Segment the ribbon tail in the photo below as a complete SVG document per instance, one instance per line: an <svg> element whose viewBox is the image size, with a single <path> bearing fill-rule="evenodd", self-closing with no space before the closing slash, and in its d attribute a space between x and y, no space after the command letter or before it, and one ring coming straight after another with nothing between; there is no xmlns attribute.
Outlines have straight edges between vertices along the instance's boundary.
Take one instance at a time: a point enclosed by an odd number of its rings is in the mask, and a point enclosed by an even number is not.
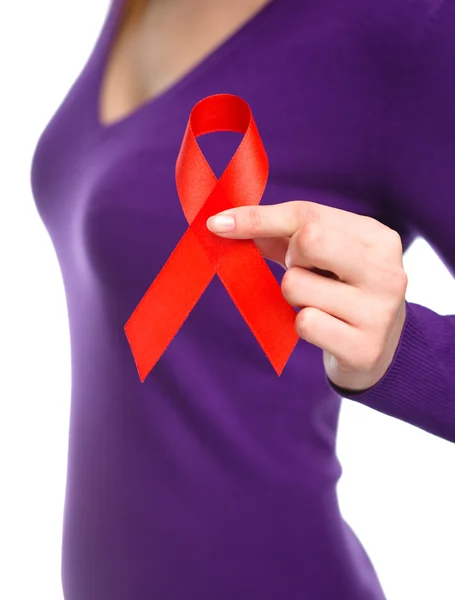
<svg viewBox="0 0 455 600"><path fill-rule="evenodd" d="M231 249L219 266L217 273L226 289L268 358L279 377L299 339L295 326L296 311L287 303L283 296L279 285L256 246L252 241L250 247L235 246Z"/></svg>
<svg viewBox="0 0 455 600"><path fill-rule="evenodd" d="M167 348L214 276L216 271L190 228L181 239L158 275L148 289L125 325L124 330L132 351L141 382L143 382Z"/></svg>

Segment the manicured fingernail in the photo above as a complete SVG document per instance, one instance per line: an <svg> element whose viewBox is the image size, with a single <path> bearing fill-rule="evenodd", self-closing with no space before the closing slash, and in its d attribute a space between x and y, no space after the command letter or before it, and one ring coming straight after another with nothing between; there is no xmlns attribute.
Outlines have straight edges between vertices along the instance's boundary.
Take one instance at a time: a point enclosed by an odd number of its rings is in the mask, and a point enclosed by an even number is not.
<svg viewBox="0 0 455 600"><path fill-rule="evenodd" d="M207 225L208 229L215 233L221 233L230 231L234 229L235 223L234 217L226 215L219 215L211 217L207 220Z"/></svg>

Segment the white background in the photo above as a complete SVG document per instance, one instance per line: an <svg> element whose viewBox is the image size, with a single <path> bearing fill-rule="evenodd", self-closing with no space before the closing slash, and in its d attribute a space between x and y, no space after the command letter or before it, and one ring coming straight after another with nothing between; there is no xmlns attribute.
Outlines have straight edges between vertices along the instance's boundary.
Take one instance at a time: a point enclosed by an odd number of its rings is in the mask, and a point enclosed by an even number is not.
<svg viewBox="0 0 455 600"><path fill-rule="evenodd" d="M61 522L63 509L70 388L68 323L62 282L53 247L35 209L29 185L30 160L38 136L78 74L95 41L107 7L107 1L25 0L1 3L0 14L0 310L0 598L7 600L62 600L60 577ZM453 600L455 596L455 446L348 400L344 402L339 435L339 454L345 470L339 488L342 511L370 553L389 600ZM432 250L423 240L417 240L405 256L405 267L409 277L407 300L420 303L442 314L455 314L455 282Z"/></svg>

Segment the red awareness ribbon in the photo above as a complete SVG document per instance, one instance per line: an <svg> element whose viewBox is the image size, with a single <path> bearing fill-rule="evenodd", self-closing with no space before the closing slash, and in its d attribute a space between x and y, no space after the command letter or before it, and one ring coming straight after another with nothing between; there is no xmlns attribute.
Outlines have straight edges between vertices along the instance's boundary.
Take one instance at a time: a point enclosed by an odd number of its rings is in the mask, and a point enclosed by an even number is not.
<svg viewBox="0 0 455 600"><path fill-rule="evenodd" d="M154 367L213 278L217 274L279 376L299 339L295 327L296 312L284 299L280 286L253 241L222 238L209 231L206 224L208 218L219 212L244 205L257 205L261 200L268 178L268 159L249 106L244 100L232 94L217 94L203 99L196 104L191 112L176 164L176 185L182 208L189 227L128 320L124 328L142 383ZM196 141L197 136L219 131L231 131L245 134L234 155L218 181Z"/></svg>

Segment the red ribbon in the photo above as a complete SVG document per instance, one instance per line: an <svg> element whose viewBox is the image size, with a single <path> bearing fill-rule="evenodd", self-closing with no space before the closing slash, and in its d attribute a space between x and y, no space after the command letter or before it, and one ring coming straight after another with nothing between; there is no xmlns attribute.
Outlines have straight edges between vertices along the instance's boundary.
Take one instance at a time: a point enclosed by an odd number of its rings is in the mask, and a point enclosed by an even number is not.
<svg viewBox="0 0 455 600"><path fill-rule="evenodd" d="M217 274L279 376L299 339L295 329L295 310L285 301L278 283L252 240L234 240L218 237L207 229L206 222L209 217L219 212L239 206L259 204L266 185L268 174L268 160L248 103L238 97L227 93L204 98L192 109L176 164L176 183L181 205L189 226L162 269L141 300L124 327L142 383L172 340L212 279ZM217 131L232 131L245 134L233 157L218 181L199 148L196 137Z"/></svg>

